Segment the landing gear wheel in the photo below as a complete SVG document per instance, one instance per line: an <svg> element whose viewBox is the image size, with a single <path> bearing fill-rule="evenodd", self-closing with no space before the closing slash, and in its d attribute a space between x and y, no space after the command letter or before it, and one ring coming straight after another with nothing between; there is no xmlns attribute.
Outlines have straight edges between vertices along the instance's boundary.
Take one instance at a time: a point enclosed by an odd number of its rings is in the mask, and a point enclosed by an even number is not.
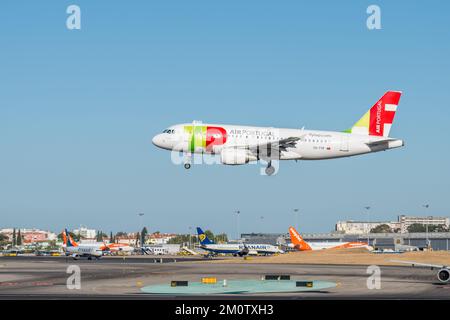
<svg viewBox="0 0 450 320"><path fill-rule="evenodd" d="M184 166L185 169L190 169L191 168L191 164L189 163L185 163Z"/></svg>
<svg viewBox="0 0 450 320"><path fill-rule="evenodd" d="M275 168L273 166L269 165L265 170L265 173L269 176L270 176L275 172Z"/></svg>

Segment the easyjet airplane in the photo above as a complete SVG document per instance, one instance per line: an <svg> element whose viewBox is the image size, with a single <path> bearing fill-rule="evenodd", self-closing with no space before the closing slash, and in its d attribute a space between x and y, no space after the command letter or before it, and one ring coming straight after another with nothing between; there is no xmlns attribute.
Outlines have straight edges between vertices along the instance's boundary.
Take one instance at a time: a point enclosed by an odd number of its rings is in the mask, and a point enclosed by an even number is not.
<svg viewBox="0 0 450 320"><path fill-rule="evenodd" d="M367 243L363 242L306 242L300 235L292 225L289 230L291 241L290 247L292 247L300 251L307 251L316 250L331 249L354 248L365 248L369 250L373 249Z"/></svg>
<svg viewBox="0 0 450 320"><path fill-rule="evenodd" d="M276 171L272 164L272 160L319 160L346 157L387 150L404 146L403 140L389 137L390 131L401 95L400 91L388 91L372 106L366 114L349 129L341 132L278 128L196 123L174 125L166 129L152 139L153 144L161 148L187 154L184 165L187 170L191 167L191 158L193 153L220 154L221 164L236 165L246 164L252 161L265 160L268 164L266 170L266 175L271 175Z"/></svg>
<svg viewBox="0 0 450 320"><path fill-rule="evenodd" d="M80 243L80 244L75 241L67 230L66 228L62 233L63 242L65 246L65 250L66 254L71 255L75 259L82 257L87 257L90 259L93 257L100 258L103 254L104 251L117 252L130 252L134 251L134 248L130 246L125 244L111 243L107 244L103 242L89 243L84 244Z"/></svg>

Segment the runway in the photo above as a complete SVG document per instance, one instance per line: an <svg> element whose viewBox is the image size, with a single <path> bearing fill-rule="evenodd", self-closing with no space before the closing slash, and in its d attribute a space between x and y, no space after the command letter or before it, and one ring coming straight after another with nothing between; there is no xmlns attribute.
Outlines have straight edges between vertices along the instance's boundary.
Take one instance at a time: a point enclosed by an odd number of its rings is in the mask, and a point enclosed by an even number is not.
<svg viewBox="0 0 450 320"><path fill-rule="evenodd" d="M450 299L450 285L437 284L436 271L406 267L381 266L381 289L369 289L367 285L368 276L367 266L357 265L267 264L236 263L230 264L218 262L210 263L202 258L184 257L164 257L161 264L160 257L143 256L122 258L116 257L105 257L99 260L74 260L64 257L20 257L0 257L0 299L178 299L290 299ZM266 274L289 274L292 279L330 281L338 283L337 287L321 291L286 293L222 295L174 296L145 294L141 291L141 287L155 284L168 283L173 280L199 281L203 277L215 277L219 280L259 279ZM74 265L80 268L81 289L68 289L66 280L72 275L67 273L67 268Z"/></svg>

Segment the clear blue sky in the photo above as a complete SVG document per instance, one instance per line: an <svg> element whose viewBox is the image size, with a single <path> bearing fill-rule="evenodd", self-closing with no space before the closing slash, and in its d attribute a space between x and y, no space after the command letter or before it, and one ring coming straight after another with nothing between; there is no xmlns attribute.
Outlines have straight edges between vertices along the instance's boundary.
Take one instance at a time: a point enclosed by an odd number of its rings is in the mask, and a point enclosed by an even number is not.
<svg viewBox="0 0 450 320"><path fill-rule="evenodd" d="M200 226L234 236L236 231L235 209L241 211L241 231L285 232L294 221L293 208L300 208L300 230L307 232L325 232L333 229L337 219L365 219L363 206L370 205L373 219L396 219L397 214L425 214L422 204L430 203L429 214L449 215L450 38L449 1L282 1L131 1L59 1L4 1L0 16L0 227L37 227L58 230L65 226L72 228L81 224L108 231L133 231L140 226L137 212L145 212L144 221L151 231L188 232L188 226ZM388 89L404 91L391 135L406 140L406 148L356 158L311 162L282 162L279 174L273 177L259 176L259 166L196 166L189 171L170 163L170 153L156 148L151 143L152 136L172 124L197 120L207 122L333 130L347 129ZM65 27L67 6L74 3L82 8L82 30L72 32ZM366 27L366 8L373 2L382 8L382 30L369 31Z"/></svg>

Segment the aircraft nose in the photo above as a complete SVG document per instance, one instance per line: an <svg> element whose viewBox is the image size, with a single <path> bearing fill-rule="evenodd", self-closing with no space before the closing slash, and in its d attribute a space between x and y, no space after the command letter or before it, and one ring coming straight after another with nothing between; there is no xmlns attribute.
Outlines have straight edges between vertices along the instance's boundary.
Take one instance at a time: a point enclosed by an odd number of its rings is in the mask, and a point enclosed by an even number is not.
<svg viewBox="0 0 450 320"><path fill-rule="evenodd" d="M159 134L155 136L154 136L152 140L152 142L155 146L160 147L164 144L164 139L162 135L163 134Z"/></svg>

